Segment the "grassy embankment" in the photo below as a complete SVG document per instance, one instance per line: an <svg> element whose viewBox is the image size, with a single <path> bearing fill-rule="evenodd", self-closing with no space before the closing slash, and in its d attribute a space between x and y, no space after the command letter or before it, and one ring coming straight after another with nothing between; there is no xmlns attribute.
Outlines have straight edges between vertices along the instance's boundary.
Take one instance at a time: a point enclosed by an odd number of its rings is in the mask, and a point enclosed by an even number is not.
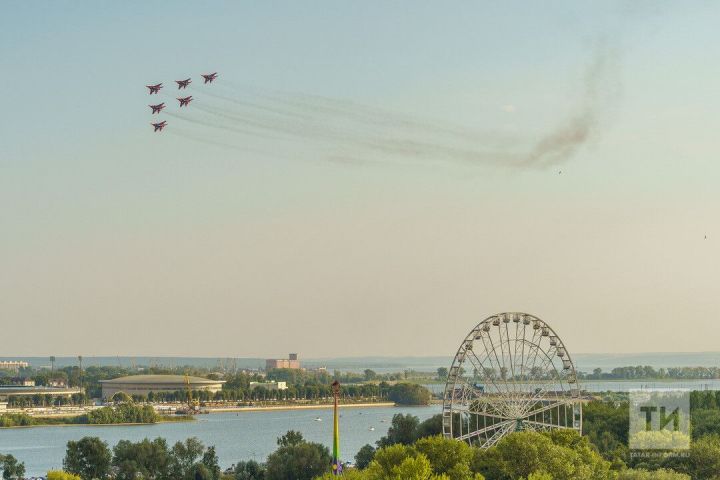
<svg viewBox="0 0 720 480"><path fill-rule="evenodd" d="M0 414L0 428L64 425L125 425L148 424L191 420L192 416L181 416L177 415L169 416L159 415L151 406L139 406L130 403L112 407L104 407L78 416L57 416L53 417L31 416L23 413L17 414Z"/></svg>

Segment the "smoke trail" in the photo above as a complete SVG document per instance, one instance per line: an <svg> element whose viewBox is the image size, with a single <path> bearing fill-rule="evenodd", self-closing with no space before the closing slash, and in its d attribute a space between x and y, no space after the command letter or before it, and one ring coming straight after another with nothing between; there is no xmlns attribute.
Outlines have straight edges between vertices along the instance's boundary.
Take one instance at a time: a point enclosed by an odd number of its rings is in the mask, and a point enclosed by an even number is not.
<svg viewBox="0 0 720 480"><path fill-rule="evenodd" d="M214 98L233 103L234 104L245 108L258 110L277 115L291 117L298 119L306 119L307 117L285 110L258 103L245 100L241 100L235 97L228 96L205 90L201 90L195 87L189 87L196 91L200 92L204 95L207 95Z"/></svg>
<svg viewBox="0 0 720 480"><path fill-rule="evenodd" d="M355 143L359 146L358 125L353 125L350 132L345 132L336 125L324 123L322 119L309 119L305 121L295 121L284 118L278 118L262 114L245 112L238 112L212 104L197 104L194 108L233 123L275 134L274 137L282 136L283 138L298 141L305 143L315 140L317 141L350 144Z"/></svg>
<svg viewBox="0 0 720 480"><path fill-rule="evenodd" d="M218 129L253 137L258 135L257 131L239 128L220 123L208 121L196 116L192 117L182 115L172 112L165 112L165 114L171 117L187 122L203 126L214 129Z"/></svg>
<svg viewBox="0 0 720 480"><path fill-rule="evenodd" d="M585 74L584 96L580 108L580 112L571 117L568 121L541 138L521 161L519 166L534 166L545 167L552 166L565 162L575 154L580 147L588 142L597 132L599 126L602 107L610 101L617 95L617 75L618 71L617 52L605 45L599 45L596 49L593 61Z"/></svg>
<svg viewBox="0 0 720 480"><path fill-rule="evenodd" d="M221 141L211 138L202 137L183 129L174 128L166 130L164 133L177 137L206 145L209 145L244 153L252 153L271 158L279 158L269 151L252 147L244 146Z"/></svg>
<svg viewBox="0 0 720 480"><path fill-rule="evenodd" d="M462 126L425 119L379 107L365 105L347 100L307 94L269 92L230 96L203 88L190 87L200 96L189 108L186 116L171 112L163 112L172 117L206 127L249 137L261 137L296 141L315 149L320 148L327 159L334 162L355 164L394 161L403 158L413 161L450 162L520 168L543 169L569 161L581 148L599 134L603 110L613 98L613 82L618 71L615 52L601 45L594 49L584 80L581 99L569 117L533 142L491 132L477 132ZM194 115L196 110L211 116L212 120Z"/></svg>
<svg viewBox="0 0 720 480"><path fill-rule="evenodd" d="M248 151L245 149L237 145L227 143L209 139L202 137L197 136L187 132L175 129L171 129L167 131L167 134L179 137L208 145L211 145L238 151Z"/></svg>

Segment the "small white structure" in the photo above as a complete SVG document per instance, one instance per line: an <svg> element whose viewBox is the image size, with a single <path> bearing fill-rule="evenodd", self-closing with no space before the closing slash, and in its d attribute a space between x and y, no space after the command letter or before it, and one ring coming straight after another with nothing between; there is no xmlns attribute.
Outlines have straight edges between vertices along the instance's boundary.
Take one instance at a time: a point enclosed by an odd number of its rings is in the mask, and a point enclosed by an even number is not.
<svg viewBox="0 0 720 480"><path fill-rule="evenodd" d="M286 382L282 381L282 382L273 381L271 382L250 382L250 389L252 390L258 387L263 387L269 390L286 390L287 386Z"/></svg>
<svg viewBox="0 0 720 480"><path fill-rule="evenodd" d="M22 368L28 368L30 363L23 361L0 361L0 370L7 370L17 372Z"/></svg>

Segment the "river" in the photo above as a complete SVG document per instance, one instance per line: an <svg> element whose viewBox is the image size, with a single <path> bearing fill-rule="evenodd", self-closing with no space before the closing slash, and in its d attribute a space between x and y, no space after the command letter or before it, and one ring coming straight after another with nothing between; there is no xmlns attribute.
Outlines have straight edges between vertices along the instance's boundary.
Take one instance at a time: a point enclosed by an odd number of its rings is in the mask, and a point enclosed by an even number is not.
<svg viewBox="0 0 720 480"><path fill-rule="evenodd" d="M165 437L170 445L194 435L207 445L215 445L222 469L240 460L254 459L262 461L277 448L276 439L290 429L300 431L307 440L318 442L332 448L332 410L322 409L318 410L299 410L220 413L198 416L196 421L136 426L61 426L8 429L0 429L0 453L11 454L26 464L27 476L45 475L48 470L61 468L67 441L80 439L85 436L98 436L112 446L122 439L137 441L147 438ZM352 461L355 454L365 444L374 444L386 433L393 415L410 413L424 420L441 411L440 406L424 407L378 407L341 409L341 459Z"/></svg>

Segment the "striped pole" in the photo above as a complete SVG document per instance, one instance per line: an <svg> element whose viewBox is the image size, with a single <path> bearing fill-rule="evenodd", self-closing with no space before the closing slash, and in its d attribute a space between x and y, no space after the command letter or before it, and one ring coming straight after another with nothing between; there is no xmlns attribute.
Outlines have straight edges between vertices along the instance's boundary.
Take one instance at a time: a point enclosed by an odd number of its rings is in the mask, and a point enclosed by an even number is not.
<svg viewBox="0 0 720 480"><path fill-rule="evenodd" d="M333 456L332 465L333 475L339 476L342 472L342 465L340 461L339 444L339 425L338 402L340 391L340 384L337 380L332 383L334 398L334 415L333 446Z"/></svg>

